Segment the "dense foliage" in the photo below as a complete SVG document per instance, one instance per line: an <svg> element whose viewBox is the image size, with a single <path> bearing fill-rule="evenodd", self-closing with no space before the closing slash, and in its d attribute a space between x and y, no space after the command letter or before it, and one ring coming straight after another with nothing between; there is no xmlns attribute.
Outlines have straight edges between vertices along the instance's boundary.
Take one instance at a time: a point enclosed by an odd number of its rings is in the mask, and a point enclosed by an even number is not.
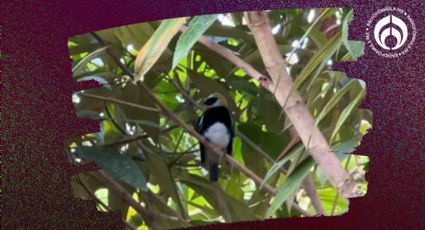
<svg viewBox="0 0 425 230"><path fill-rule="evenodd" d="M318 211L311 200L318 199L326 215L340 215L348 210L348 201L338 196L335 190L316 166L303 144L291 135L291 125L284 112L271 93L265 90L242 70L201 44L193 43L202 34L231 51L259 71L265 73L265 68L259 52L240 12L230 14L202 16L129 25L76 36L69 39L68 45L73 67L73 77L78 81L94 80L103 87L75 93L73 99L78 116L100 120L100 132L69 139L69 156L74 163L80 164L93 161L124 188L138 203L152 212L178 218L160 218L162 228L172 228L224 221L214 190L206 175L206 171L200 166L198 141L157 109L155 103L134 81L141 79L164 105L192 126L204 108L199 105L203 98L217 91L226 97L237 124L238 135L233 144L233 156L235 160L249 169L278 191L275 197L259 189L252 180L223 161L219 182L232 221L240 221L279 217L314 215ZM371 124L371 112L357 108L365 95L365 85L362 81L348 77L342 72L331 71L332 64L338 61L354 61L363 53L363 44L347 40L348 26L353 11L345 9L325 9L303 10L291 10L268 11L273 33L281 54L288 60L288 69L299 92L304 99L317 124L343 166L359 183L364 194L367 188L364 176L368 161L366 157L347 154L353 151ZM120 210L124 221L134 228L144 226L144 217L138 215L135 209L118 194L113 192L95 173L85 172L72 178L73 191L76 197L96 199L100 210ZM309 180L316 194L307 194L306 189ZM177 30L187 19L187 28L184 33ZM134 77L128 74L122 66L138 73ZM292 208L294 204L305 210L304 214ZM150 57L140 62L140 56Z"/></svg>

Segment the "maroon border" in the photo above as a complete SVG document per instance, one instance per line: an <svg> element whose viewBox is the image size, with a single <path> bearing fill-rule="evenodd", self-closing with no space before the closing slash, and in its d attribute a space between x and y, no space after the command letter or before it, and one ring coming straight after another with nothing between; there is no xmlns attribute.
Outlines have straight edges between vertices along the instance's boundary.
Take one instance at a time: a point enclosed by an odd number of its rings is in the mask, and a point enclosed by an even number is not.
<svg viewBox="0 0 425 230"><path fill-rule="evenodd" d="M366 46L365 55L356 63L336 64L337 68L365 81L367 85L367 97L362 106L374 112L373 127L355 153L369 155L371 162L367 178L369 185L368 193L364 198L351 199L349 213L339 217L313 218L297 218L240 223L206 227L211 229L234 228L284 228L288 229L325 228L418 229L425 226L424 166L425 154L425 78L424 69L425 49L424 28L425 24L424 1L256 1L211 1L207 0L189 1L38 1L30 4L25 1L10 1L1 3L1 22L2 143L1 147L2 225L5 229L15 229L19 227L34 229L118 229L124 227L117 214L97 212L92 202L73 199L70 189L70 177L92 166L77 167L69 165L64 150L65 139L80 134L98 131L97 122L77 118L71 100L72 92L93 86L75 83L71 77L71 67L67 49L67 37L96 30L146 21L189 15L262 9L331 7L353 7L355 16L350 28L350 40L365 40L364 33L367 21L376 10L390 5L400 7L410 14L416 23L418 35L412 50L406 55L396 59L386 59L378 56Z"/></svg>

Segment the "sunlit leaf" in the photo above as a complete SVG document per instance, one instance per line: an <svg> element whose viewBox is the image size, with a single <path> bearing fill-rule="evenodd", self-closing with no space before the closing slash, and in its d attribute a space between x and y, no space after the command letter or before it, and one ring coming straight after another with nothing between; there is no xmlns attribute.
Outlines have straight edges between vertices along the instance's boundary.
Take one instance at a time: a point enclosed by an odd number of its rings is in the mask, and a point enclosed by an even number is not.
<svg viewBox="0 0 425 230"><path fill-rule="evenodd" d="M72 70L74 76L80 74L84 67L90 62L94 59L105 52L111 46L106 46L101 48L100 48L90 53L81 60L79 61L77 65L74 66Z"/></svg>
<svg viewBox="0 0 425 230"><path fill-rule="evenodd" d="M142 78L156 62L166 48L171 40L179 30L184 23L186 22L186 18L178 18L174 19L168 20L163 21L159 27L148 41L139 52L136 59L135 64L135 69L137 79L142 79Z"/></svg>

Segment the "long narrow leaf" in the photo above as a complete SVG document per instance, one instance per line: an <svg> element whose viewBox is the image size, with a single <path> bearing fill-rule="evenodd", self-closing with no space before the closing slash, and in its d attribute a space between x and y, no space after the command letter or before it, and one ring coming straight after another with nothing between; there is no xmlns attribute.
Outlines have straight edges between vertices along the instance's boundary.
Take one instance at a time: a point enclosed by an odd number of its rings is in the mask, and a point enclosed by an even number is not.
<svg viewBox="0 0 425 230"><path fill-rule="evenodd" d="M314 55L306 65L301 72L297 77L294 82L295 88L298 88L307 78L323 61L329 59L335 52L340 45L341 41L341 34L342 33L338 32L326 43L322 49L320 49L318 53Z"/></svg>
<svg viewBox="0 0 425 230"><path fill-rule="evenodd" d="M110 47L111 46L107 46L100 48L90 53L86 56L79 62L73 67L72 71L74 76L80 73L87 64L94 59L100 55Z"/></svg>
<svg viewBox="0 0 425 230"><path fill-rule="evenodd" d="M163 21L160 26L156 30L152 36L139 52L136 59L135 64L135 68L136 76L139 80L145 75L156 62L162 54L168 45L171 40L179 30L184 23L186 22L186 18L175 18L177 19L167 20Z"/></svg>
<svg viewBox="0 0 425 230"><path fill-rule="evenodd" d="M357 81L358 80L352 79L350 79L350 81L330 99L322 110L319 114L316 119L316 124L318 124L332 109L350 89L354 88Z"/></svg>
<svg viewBox="0 0 425 230"><path fill-rule="evenodd" d="M173 70L180 61L188 52L196 42L203 33L212 25L219 15L217 13L212 15L198 16L193 18L190 23L186 31L179 37L173 59L172 68Z"/></svg>
<svg viewBox="0 0 425 230"><path fill-rule="evenodd" d="M338 132L343 123L345 122L353 110L360 102L364 96L365 95L365 91L363 89L360 94L343 110L338 120L335 128L333 131L331 138L332 141L333 139Z"/></svg>
<svg viewBox="0 0 425 230"><path fill-rule="evenodd" d="M309 173L311 168L314 164L314 160L310 157L301 163L285 181L279 189L275 197L267 211L265 217L267 218L275 214L275 213L282 205L288 198L291 194L295 192L302 182L305 176Z"/></svg>
<svg viewBox="0 0 425 230"><path fill-rule="evenodd" d="M278 162L272 165L268 171L267 172L260 187L262 187L267 180L271 177L289 160L295 155L300 154L303 149L303 146L299 146L294 149Z"/></svg>

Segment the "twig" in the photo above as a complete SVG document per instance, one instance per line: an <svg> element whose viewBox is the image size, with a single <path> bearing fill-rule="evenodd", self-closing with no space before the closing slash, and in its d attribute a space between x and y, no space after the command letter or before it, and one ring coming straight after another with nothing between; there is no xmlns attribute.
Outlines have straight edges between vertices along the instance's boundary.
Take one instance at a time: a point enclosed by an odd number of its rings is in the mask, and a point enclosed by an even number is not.
<svg viewBox="0 0 425 230"><path fill-rule="evenodd" d="M137 141L138 141L142 139L146 139L144 138L150 137L146 134L141 134L143 135L138 135L132 136L129 138L122 139L112 143L104 144L103 147L110 147L122 145ZM179 126L172 126L165 128L159 131L162 133L168 132L178 127Z"/></svg>
<svg viewBox="0 0 425 230"><path fill-rule="evenodd" d="M303 184L304 188L306 191L308 196L310 197L311 203L315 210L317 215L326 215L326 213L319 199L318 198L317 193L314 186L312 178L310 174L308 174L304 179Z"/></svg>
<svg viewBox="0 0 425 230"><path fill-rule="evenodd" d="M133 80L135 79L135 78L134 74L130 71L129 70L120 60L115 54L108 49L106 51L118 66ZM92 36L103 46L106 46L106 44L101 37L94 32L91 32Z"/></svg>
<svg viewBox="0 0 425 230"><path fill-rule="evenodd" d="M227 205L223 198L223 192L218 181L214 181L216 182L212 182L212 187L213 185L215 195L217 200L220 211L222 214L226 222L232 222L231 216Z"/></svg>
<svg viewBox="0 0 425 230"><path fill-rule="evenodd" d="M339 193L337 193L335 197L335 198L332 208L330 215L333 216L336 209L337 204L339 199ZM349 154L348 159L347 157L346 163L344 168L347 170L349 165L350 159L351 161L351 156L353 155Z"/></svg>
<svg viewBox="0 0 425 230"><path fill-rule="evenodd" d="M95 95L84 93L79 93L79 95L90 98L93 98L109 102L111 102L122 105L138 108L142 110L144 110L154 112L158 112L158 110L154 108L149 107L133 103L120 100L111 97L107 97Z"/></svg>

